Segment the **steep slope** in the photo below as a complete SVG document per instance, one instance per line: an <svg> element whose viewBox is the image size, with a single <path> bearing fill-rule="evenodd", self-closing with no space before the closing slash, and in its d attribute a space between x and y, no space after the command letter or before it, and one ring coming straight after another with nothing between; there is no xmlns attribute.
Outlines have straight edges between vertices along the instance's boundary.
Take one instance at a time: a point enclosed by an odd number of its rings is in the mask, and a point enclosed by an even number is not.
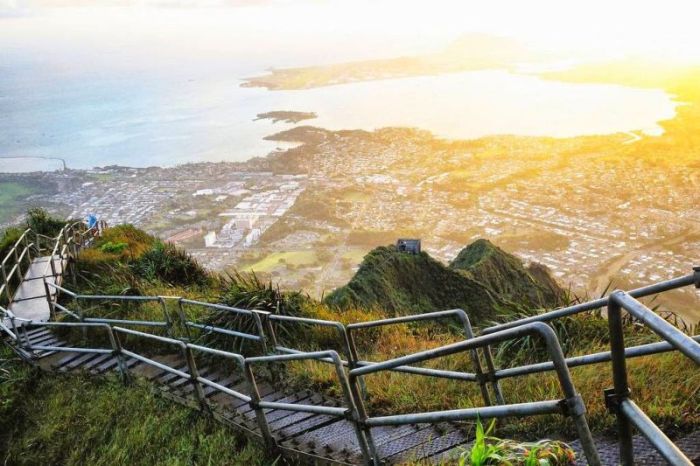
<svg viewBox="0 0 700 466"><path fill-rule="evenodd" d="M512 312L514 307L494 294L483 284L457 270L448 268L424 252L416 255L401 253L394 246L377 247L365 257L358 271L347 285L337 289L326 298L327 303L341 308L356 307L384 309L388 314L399 315L417 313L460 307L476 320Z"/></svg>
<svg viewBox="0 0 700 466"><path fill-rule="evenodd" d="M137 380L126 388L116 377L90 377L86 375L53 374L36 369L16 358L8 346L0 343L0 449L0 464L21 466L48 465L76 466L81 465L101 466L127 464L131 466L170 465L235 465L260 466L273 464L277 461L273 453L269 453L237 431L218 423L212 418L172 402L158 395L158 391Z"/></svg>
<svg viewBox="0 0 700 466"><path fill-rule="evenodd" d="M489 241L484 239L479 239L463 249L449 265L452 270L458 271L463 275L482 284L493 293L505 300L530 308L555 307L561 304L565 293L551 276L545 266L533 263L526 269L521 260L497 247Z"/></svg>

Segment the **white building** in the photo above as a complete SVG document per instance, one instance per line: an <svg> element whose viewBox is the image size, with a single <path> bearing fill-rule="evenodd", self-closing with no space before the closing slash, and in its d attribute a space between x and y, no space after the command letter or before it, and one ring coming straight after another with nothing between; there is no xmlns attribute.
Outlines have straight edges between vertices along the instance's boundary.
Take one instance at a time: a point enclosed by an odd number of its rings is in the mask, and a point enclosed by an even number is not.
<svg viewBox="0 0 700 466"><path fill-rule="evenodd" d="M213 247L216 242L217 236L215 231L209 231L204 237L205 247Z"/></svg>
<svg viewBox="0 0 700 466"><path fill-rule="evenodd" d="M200 189L193 193L194 198L195 197L205 195L212 195L214 194L214 190L212 189L206 188L208 189Z"/></svg>

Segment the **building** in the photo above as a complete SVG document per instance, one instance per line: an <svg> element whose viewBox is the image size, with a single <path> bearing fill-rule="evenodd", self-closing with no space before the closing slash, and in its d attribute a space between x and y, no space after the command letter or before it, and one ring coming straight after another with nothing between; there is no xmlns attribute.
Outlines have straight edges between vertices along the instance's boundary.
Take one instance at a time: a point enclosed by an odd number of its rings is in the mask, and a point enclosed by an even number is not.
<svg viewBox="0 0 700 466"><path fill-rule="evenodd" d="M217 238L216 232L214 231L209 231L204 237L205 247L213 247L216 242Z"/></svg>
<svg viewBox="0 0 700 466"><path fill-rule="evenodd" d="M421 239L398 239L396 246L397 250L401 252L405 252L413 254L419 254L421 251Z"/></svg>
<svg viewBox="0 0 700 466"><path fill-rule="evenodd" d="M200 228L189 228L172 235L165 240L166 242L175 243L180 243L187 240L191 239L200 235L204 231Z"/></svg>

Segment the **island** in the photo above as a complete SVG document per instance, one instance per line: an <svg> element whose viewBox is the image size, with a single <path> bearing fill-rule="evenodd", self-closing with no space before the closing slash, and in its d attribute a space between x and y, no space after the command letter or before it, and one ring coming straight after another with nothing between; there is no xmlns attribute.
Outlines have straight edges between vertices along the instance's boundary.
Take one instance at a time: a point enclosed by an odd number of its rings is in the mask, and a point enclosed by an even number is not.
<svg viewBox="0 0 700 466"><path fill-rule="evenodd" d="M295 124L305 120L317 118L317 114L313 112L285 111L272 111L258 114L253 121L264 119L270 119L274 123L281 121L286 123Z"/></svg>

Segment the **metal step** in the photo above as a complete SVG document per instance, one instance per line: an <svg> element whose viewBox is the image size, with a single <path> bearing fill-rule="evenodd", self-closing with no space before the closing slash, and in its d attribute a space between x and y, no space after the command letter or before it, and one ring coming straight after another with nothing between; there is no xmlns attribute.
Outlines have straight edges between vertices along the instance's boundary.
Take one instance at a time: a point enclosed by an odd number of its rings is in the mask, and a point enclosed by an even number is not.
<svg viewBox="0 0 700 466"><path fill-rule="evenodd" d="M88 353L81 356L77 358L66 364L61 369L65 371L70 371L78 368L84 364L97 357L102 354L96 353Z"/></svg>

